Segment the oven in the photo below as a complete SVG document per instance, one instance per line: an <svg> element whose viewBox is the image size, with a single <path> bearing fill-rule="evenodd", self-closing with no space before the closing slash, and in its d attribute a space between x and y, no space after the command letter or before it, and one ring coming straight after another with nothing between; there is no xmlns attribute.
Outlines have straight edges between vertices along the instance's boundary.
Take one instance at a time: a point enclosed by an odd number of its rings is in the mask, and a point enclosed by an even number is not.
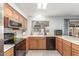
<svg viewBox="0 0 79 59"><path fill-rule="evenodd" d="M4 44L14 44L15 42L15 40L14 33L4 33Z"/></svg>

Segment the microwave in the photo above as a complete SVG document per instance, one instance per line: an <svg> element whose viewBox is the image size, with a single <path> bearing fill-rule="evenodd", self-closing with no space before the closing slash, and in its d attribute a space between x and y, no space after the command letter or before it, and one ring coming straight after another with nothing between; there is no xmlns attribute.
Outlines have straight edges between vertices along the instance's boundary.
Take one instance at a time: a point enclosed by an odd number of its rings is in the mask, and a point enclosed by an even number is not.
<svg viewBox="0 0 79 59"><path fill-rule="evenodd" d="M55 30L54 33L56 35L62 35L62 30Z"/></svg>
<svg viewBox="0 0 79 59"><path fill-rule="evenodd" d="M6 17L4 17L4 27L7 28L18 29L23 26L22 25L22 24L16 21L13 20L17 20L12 18Z"/></svg>

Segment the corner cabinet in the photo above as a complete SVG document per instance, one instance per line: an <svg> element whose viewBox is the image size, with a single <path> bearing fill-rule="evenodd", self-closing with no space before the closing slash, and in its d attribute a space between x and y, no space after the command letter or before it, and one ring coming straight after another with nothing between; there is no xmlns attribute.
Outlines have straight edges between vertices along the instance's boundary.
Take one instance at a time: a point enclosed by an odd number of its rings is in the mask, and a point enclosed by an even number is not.
<svg viewBox="0 0 79 59"><path fill-rule="evenodd" d="M72 44L72 56L79 56L79 45L76 44Z"/></svg>

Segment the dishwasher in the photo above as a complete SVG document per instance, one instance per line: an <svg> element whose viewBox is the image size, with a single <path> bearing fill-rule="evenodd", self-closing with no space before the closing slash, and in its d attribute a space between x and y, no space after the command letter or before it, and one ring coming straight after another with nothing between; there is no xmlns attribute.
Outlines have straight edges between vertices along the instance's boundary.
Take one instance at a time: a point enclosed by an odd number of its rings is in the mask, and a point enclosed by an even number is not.
<svg viewBox="0 0 79 59"><path fill-rule="evenodd" d="M46 50L56 50L56 41L55 37L46 37Z"/></svg>

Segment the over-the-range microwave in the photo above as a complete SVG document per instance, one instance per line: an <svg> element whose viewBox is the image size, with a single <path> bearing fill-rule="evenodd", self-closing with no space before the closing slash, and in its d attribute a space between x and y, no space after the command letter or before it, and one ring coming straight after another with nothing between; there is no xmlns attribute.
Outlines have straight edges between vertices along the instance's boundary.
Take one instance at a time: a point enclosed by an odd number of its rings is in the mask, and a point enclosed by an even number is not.
<svg viewBox="0 0 79 59"><path fill-rule="evenodd" d="M4 27L6 27L14 29L18 29L23 25L20 23L13 20L17 20L12 18L6 17L4 19Z"/></svg>

